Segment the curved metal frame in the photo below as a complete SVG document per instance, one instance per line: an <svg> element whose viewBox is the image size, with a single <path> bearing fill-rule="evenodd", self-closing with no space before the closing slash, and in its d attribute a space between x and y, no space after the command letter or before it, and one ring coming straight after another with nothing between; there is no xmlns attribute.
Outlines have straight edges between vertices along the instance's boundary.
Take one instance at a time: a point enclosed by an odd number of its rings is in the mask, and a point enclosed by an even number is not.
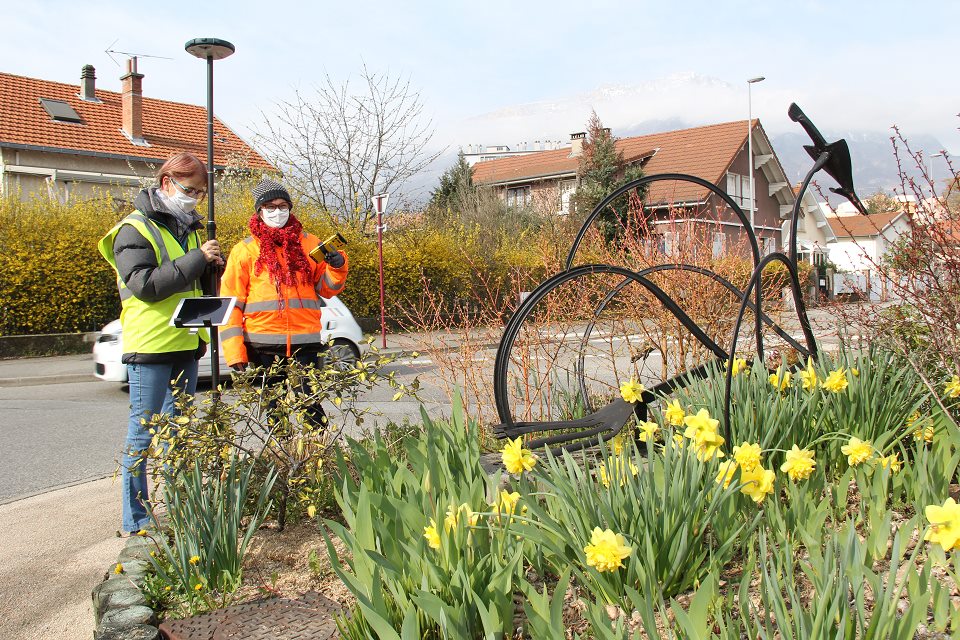
<svg viewBox="0 0 960 640"><path fill-rule="evenodd" d="M755 233L749 220L737 203L716 185L696 176L674 173L646 176L623 185L604 198L584 220L568 254L564 270L541 283L517 308L505 326L494 364L494 395L498 415L502 423L497 429L500 437L565 428L565 422L515 422L507 397L507 372L513 347L522 325L538 303L558 287L578 278L596 274L611 274L623 276L623 280L611 290L597 306L581 340L575 372L578 378L579 390L589 412L598 416L604 409L594 413L586 390L584 352L597 321L610 302L629 284L640 284L656 297L699 342L713 353L717 360L732 360L736 355L738 337L747 309L754 311L757 357L763 361L763 328L764 323L803 355L816 360L818 351L803 301L797 266L797 229L802 199L815 173L824 168L842 187L831 190L849 199L863 213L863 208L853 188L849 152L844 140L828 144L799 108L793 103L788 112L790 117L804 127L815 144L804 147L815 161L805 177L795 200L790 223L789 256L777 251L761 259ZM749 240L753 263L753 270L746 289L741 291L723 277L707 269L681 263L657 265L638 271L607 264L574 265L578 250L590 226L616 198L651 183L667 180L689 182L705 188L729 206L738 217ZM668 294L646 277L651 274L668 270L690 271L713 279L741 299L728 354L707 335ZM797 342L762 311L762 271L768 265L778 261L787 267L796 311L804 335L805 347ZM587 447L612 437L622 429L623 424L579 420L574 423L592 428L577 432L541 438L533 442L534 446L547 445L578 439L562 449ZM707 363L670 377L643 394L642 402L635 407L638 414L658 395L683 387L692 379L706 376ZM723 423L725 435L729 440L732 378L732 367L726 367ZM617 422L622 418L621 411L609 413Z"/></svg>

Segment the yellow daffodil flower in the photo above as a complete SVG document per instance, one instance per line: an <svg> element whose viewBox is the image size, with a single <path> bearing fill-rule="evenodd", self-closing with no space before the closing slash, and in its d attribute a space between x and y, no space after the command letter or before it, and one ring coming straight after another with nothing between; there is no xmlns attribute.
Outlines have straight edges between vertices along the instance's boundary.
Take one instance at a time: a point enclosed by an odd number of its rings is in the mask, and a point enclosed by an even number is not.
<svg viewBox="0 0 960 640"><path fill-rule="evenodd" d="M746 374L750 373L750 368L746 360L742 358L734 358L732 368L732 377L735 377L741 373ZM725 363L725 368L730 368L730 362L728 359Z"/></svg>
<svg viewBox="0 0 960 640"><path fill-rule="evenodd" d="M624 438L622 433L620 433L615 436L609 441L611 448L612 453L618 456L623 454L624 448Z"/></svg>
<svg viewBox="0 0 960 640"><path fill-rule="evenodd" d="M519 437L513 441L509 440L507 444L502 451L502 461L508 473L518 475L533 469L537 460L530 450L523 448L523 439Z"/></svg>
<svg viewBox="0 0 960 640"><path fill-rule="evenodd" d="M642 395L645 390L644 386L632 378L631 380L620 385L620 390L621 396L625 401L634 403L642 401L641 400Z"/></svg>
<svg viewBox="0 0 960 640"><path fill-rule="evenodd" d="M659 425L655 422L648 421L640 423L639 428L638 439L642 442L653 442L657 437L659 430Z"/></svg>
<svg viewBox="0 0 960 640"><path fill-rule="evenodd" d="M946 385L944 391L947 397L954 399L960 397L960 376L954 375L950 381Z"/></svg>
<svg viewBox="0 0 960 640"><path fill-rule="evenodd" d="M823 388L833 393L839 393L847 389L848 385L848 381L846 376L845 369L842 368L838 370L831 371L827 378L822 383Z"/></svg>
<svg viewBox="0 0 960 640"><path fill-rule="evenodd" d="M772 494L774 490L774 485L775 475L774 471L765 469L759 466L750 472L741 471L740 481L745 484L740 488L740 492L748 496L757 504L762 503L766 496Z"/></svg>
<svg viewBox="0 0 960 640"><path fill-rule="evenodd" d="M790 387L792 375L790 371L785 371L781 368L778 368L777 372L769 375L768 379L771 385L779 391L783 391Z"/></svg>
<svg viewBox="0 0 960 640"><path fill-rule="evenodd" d="M721 463L718 468L718 472L715 479L718 484L722 484L724 489L728 488L736 474L737 464L734 460L728 460Z"/></svg>
<svg viewBox="0 0 960 640"><path fill-rule="evenodd" d="M851 370L851 374L855 377L859 377L860 374L858 369L854 367L851 367L850 372Z"/></svg>
<svg viewBox="0 0 960 640"><path fill-rule="evenodd" d="M960 506L951 498L947 498L942 506L930 505L925 507L925 515L930 524L930 528L926 533L923 539L941 546L946 552L960 547Z"/></svg>
<svg viewBox="0 0 960 640"><path fill-rule="evenodd" d="M802 382L802 388L805 390L812 391L816 389L818 380L817 377L816 372L813 366L812 359L808 357L807 365L806 369L802 370L799 374Z"/></svg>
<svg viewBox="0 0 960 640"><path fill-rule="evenodd" d="M807 449L800 449L796 444L791 449L786 452L785 461L781 466L780 470L788 475L791 480L795 481L807 479L815 469L816 463L814 459L814 453Z"/></svg>
<svg viewBox="0 0 960 640"><path fill-rule="evenodd" d="M899 454L895 452L890 455L878 458L878 461L882 468L887 468L889 467L892 473L896 473L900 471L902 467L902 462L899 458Z"/></svg>
<svg viewBox="0 0 960 640"><path fill-rule="evenodd" d="M760 465L762 452L761 447L757 444L745 442L733 448L734 459L741 468L745 471L753 471L756 467Z"/></svg>
<svg viewBox="0 0 960 640"><path fill-rule="evenodd" d="M873 448L870 441L862 441L855 437L851 437L847 445L841 446L841 452L846 455L850 466L856 466L870 459L873 454Z"/></svg>
<svg viewBox="0 0 960 640"><path fill-rule="evenodd" d="M509 516L515 514L518 503L521 497L518 492L509 492L505 490L501 490L499 494L497 502L490 505L491 510L494 514L494 518L499 520L501 513ZM526 507L522 509L525 511Z"/></svg>
<svg viewBox="0 0 960 640"><path fill-rule="evenodd" d="M632 548L626 545L623 536L615 533L610 529L602 530L598 526L593 530L590 544L584 547L587 564L595 568L600 572L614 571L624 566L622 561L631 554Z"/></svg>
<svg viewBox="0 0 960 640"><path fill-rule="evenodd" d="M683 424L686 414L684 410L680 405L678 399L674 399L673 401L669 402L664 412L664 416L669 423L673 426L679 426Z"/></svg>
<svg viewBox="0 0 960 640"><path fill-rule="evenodd" d="M697 458L701 461L706 461L715 458L723 458L725 454L718 448L724 444L725 439L715 431L712 432L704 432L700 437L695 440Z"/></svg>
<svg viewBox="0 0 960 640"><path fill-rule="evenodd" d="M310 505L309 505L307 509L307 513L309 518L314 518L316 514L316 507L312 504Z"/></svg>
<svg viewBox="0 0 960 640"><path fill-rule="evenodd" d="M931 424L925 427L918 427L913 433L913 438L917 441L923 441L926 443L932 443L934 436L934 428Z"/></svg>
<svg viewBox="0 0 960 640"><path fill-rule="evenodd" d="M626 481L626 471L628 468L632 476L636 477L639 471L632 460L626 460L620 456L615 456L607 459L604 464L599 467L599 471L601 482L606 488L610 488L610 480L609 476L613 476L619 479L619 486L623 486Z"/></svg>
<svg viewBox="0 0 960 640"><path fill-rule="evenodd" d="M465 515L463 522L468 523L471 527L476 525L480 516L474 512L467 503L463 503L454 509L453 505L448 508L444 522L446 532L448 532L457 527L461 520L461 514Z"/></svg>
<svg viewBox="0 0 960 640"><path fill-rule="evenodd" d="M195 585L194 590L199 592L200 591L203 589L203 585L199 583Z"/></svg>
<svg viewBox="0 0 960 640"><path fill-rule="evenodd" d="M702 408L694 415L685 416L683 422L686 427L684 433L684 437L696 440L703 434L708 433L716 433L719 424L718 420L711 418L708 409Z"/></svg>
<svg viewBox="0 0 960 640"><path fill-rule="evenodd" d="M435 520L431 517L430 521L430 525L424 528L424 537L428 542L429 547L435 549L440 549L441 543Z"/></svg>

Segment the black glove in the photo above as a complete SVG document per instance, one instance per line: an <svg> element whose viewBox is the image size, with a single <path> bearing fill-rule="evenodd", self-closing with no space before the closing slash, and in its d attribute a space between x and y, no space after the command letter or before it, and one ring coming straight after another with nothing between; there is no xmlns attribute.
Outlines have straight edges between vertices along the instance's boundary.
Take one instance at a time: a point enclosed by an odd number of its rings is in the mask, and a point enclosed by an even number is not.
<svg viewBox="0 0 960 640"><path fill-rule="evenodd" d="M345 263L345 259L343 255L340 251L335 250L325 254L324 257L324 261L328 263L331 267L336 268L341 268Z"/></svg>

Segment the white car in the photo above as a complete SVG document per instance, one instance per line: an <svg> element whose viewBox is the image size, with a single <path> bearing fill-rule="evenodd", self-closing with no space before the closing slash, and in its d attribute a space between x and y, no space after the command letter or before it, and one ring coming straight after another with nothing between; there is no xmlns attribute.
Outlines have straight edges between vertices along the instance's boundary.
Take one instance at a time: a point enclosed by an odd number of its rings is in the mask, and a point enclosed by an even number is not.
<svg viewBox="0 0 960 640"><path fill-rule="evenodd" d="M354 362L360 357L361 347L364 343L362 331L348 308L336 296L328 299L320 298L325 304L322 310L322 338L324 342L334 341L329 352L341 362ZM95 377L105 381L127 383L127 366L121 362L123 351L121 322L118 318L104 326L93 348L93 358L95 365ZM211 376L211 361L209 353L199 361L199 378L208 380ZM223 377L229 376L230 368L226 365L221 348L220 353L220 370Z"/></svg>

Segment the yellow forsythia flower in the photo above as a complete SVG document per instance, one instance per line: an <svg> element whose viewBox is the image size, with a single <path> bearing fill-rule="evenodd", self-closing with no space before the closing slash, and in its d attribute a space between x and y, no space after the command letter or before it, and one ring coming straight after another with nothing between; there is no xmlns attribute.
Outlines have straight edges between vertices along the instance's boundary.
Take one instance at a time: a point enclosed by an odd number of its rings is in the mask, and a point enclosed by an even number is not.
<svg viewBox="0 0 960 640"><path fill-rule="evenodd" d="M926 533L923 539L940 545L946 552L960 547L960 506L951 498L947 498L942 506L930 505L925 507L925 515L930 524L930 528Z"/></svg>
<svg viewBox="0 0 960 640"><path fill-rule="evenodd" d="M718 472L715 479L718 484L722 484L724 489L728 488L736 474L737 464L734 460L728 460L721 463L718 468Z"/></svg>
<svg viewBox="0 0 960 640"><path fill-rule="evenodd" d="M882 468L890 468L891 472L895 473L899 472L902 467L902 461L899 459L897 451L892 454L884 457L880 457L878 461Z"/></svg>
<svg viewBox="0 0 960 640"><path fill-rule="evenodd" d="M430 525L424 528L424 538L428 541L428 545L434 549L440 549L440 539L435 520L431 517L430 521Z"/></svg>
<svg viewBox="0 0 960 640"><path fill-rule="evenodd" d="M523 472L532 470L536 464L536 458L530 450L523 448L523 439L519 437L512 441L508 439L508 444L502 449L502 461L508 473L516 475L522 474Z"/></svg>
<svg viewBox="0 0 960 640"><path fill-rule="evenodd" d="M799 374L802 382L802 389L812 391L816 389L818 380L817 377L816 372L813 366L812 359L808 357L807 365L806 369L802 370Z"/></svg>
<svg viewBox="0 0 960 640"><path fill-rule="evenodd" d="M733 361L732 372L731 376L735 377L741 373L747 374L750 372L750 368L745 359L741 358L734 358ZM725 363L725 368L730 368L730 362L728 359Z"/></svg>
<svg viewBox="0 0 960 640"><path fill-rule="evenodd" d="M190 557L189 562L190 565L197 565L200 561L200 557L197 555L195 555Z"/></svg>
<svg viewBox="0 0 960 640"><path fill-rule="evenodd" d="M771 385L775 387L779 391L783 391L789 387L791 382L791 377L792 375L790 371L783 371L782 367L778 368L777 372L769 375L768 379Z"/></svg>
<svg viewBox="0 0 960 640"><path fill-rule="evenodd" d="M745 484L740 488L741 493L749 496L754 502L758 504L762 503L766 496L773 493L774 487L775 473L771 470L767 470L759 466L752 471L741 471L740 481Z"/></svg>
<svg viewBox="0 0 960 640"><path fill-rule="evenodd" d="M664 414L667 421L673 426L679 426L683 424L686 413L680 405L678 398L668 403Z"/></svg>
<svg viewBox="0 0 960 640"><path fill-rule="evenodd" d="M316 507L312 504L307 507L307 511L308 517L313 518L315 517L316 513Z"/></svg>
<svg viewBox="0 0 960 640"><path fill-rule="evenodd" d="M797 445L793 445L792 449L787 451L785 457L785 461L781 466L780 470L788 475L790 479L795 481L807 479L811 475L814 470L816 465L813 452L807 449L800 449Z"/></svg>
<svg viewBox="0 0 960 640"><path fill-rule="evenodd" d="M862 441L855 437L851 437L847 445L841 446L841 452L846 455L850 466L856 466L868 460L873 454L873 449L870 441Z"/></svg>
<svg viewBox="0 0 960 640"><path fill-rule="evenodd" d="M739 466L745 471L753 471L756 467L760 465L762 452L760 445L746 442L741 445L733 447L734 458Z"/></svg>
<svg viewBox="0 0 960 640"><path fill-rule="evenodd" d="M622 535L616 534L610 529L602 530L597 526L593 531L590 544L584 547L587 564L594 567L600 572L613 571L623 567L622 560L628 557L632 551L631 547L627 546Z"/></svg>
<svg viewBox="0 0 960 640"><path fill-rule="evenodd" d="M656 438L660 428L656 422L648 421L640 423L639 428L638 439L642 442L653 442Z"/></svg>
<svg viewBox="0 0 960 640"><path fill-rule="evenodd" d="M645 390L644 386L640 383L632 379L631 380L620 385L620 392L623 399L628 402L640 402L642 395Z"/></svg>
<svg viewBox="0 0 960 640"><path fill-rule="evenodd" d="M823 388L834 393L839 393L845 390L848 386L848 381L846 376L845 369L841 368L842 369L831 371L822 384Z"/></svg>
<svg viewBox="0 0 960 640"><path fill-rule="evenodd" d="M949 398L954 399L960 397L960 376L954 375L950 381L946 385L944 391Z"/></svg>

